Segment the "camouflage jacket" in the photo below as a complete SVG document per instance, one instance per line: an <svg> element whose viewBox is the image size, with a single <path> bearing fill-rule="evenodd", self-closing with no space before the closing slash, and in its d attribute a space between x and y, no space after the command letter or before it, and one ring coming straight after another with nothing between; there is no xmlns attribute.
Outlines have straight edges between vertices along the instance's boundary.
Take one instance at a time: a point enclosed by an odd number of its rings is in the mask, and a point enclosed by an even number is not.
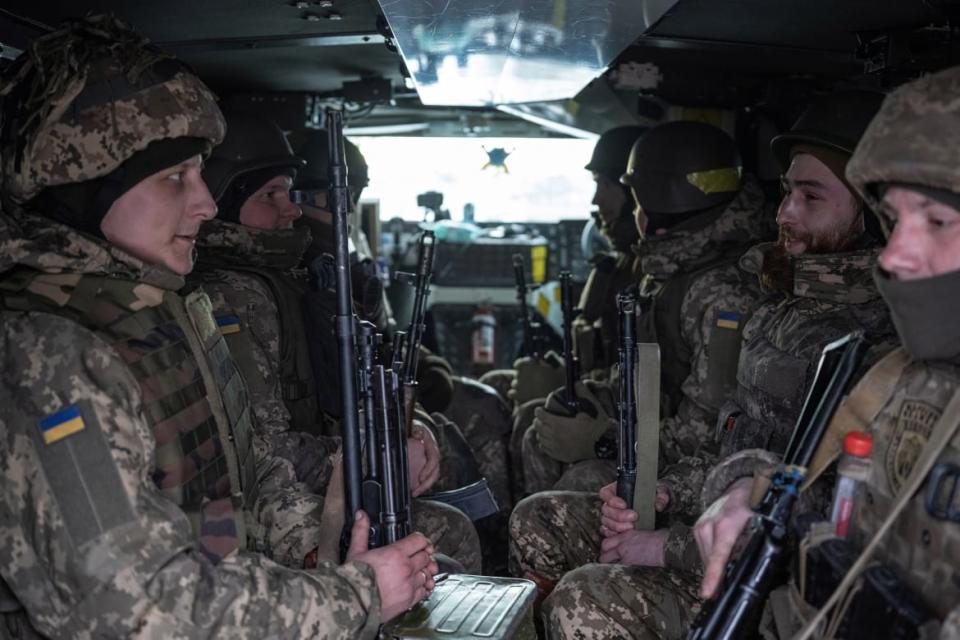
<svg viewBox="0 0 960 640"><path fill-rule="evenodd" d="M161 452L146 412L146 395L156 391L141 385L124 358L98 334L60 313L13 310L0 311L0 357L4 366L0 391L0 424L6 425L0 446L3 474L0 523L0 574L29 616L31 626L44 635L74 637L103 635L187 638L231 635L239 637L372 637L379 618L379 596L372 569L363 563L321 564L316 571L293 571L259 555L236 550L215 565L201 552L189 519L156 485L157 460ZM111 246L40 218L24 215L22 229L0 216L0 286L34 271L38 284L64 277L82 284L89 275L128 283L144 305L184 304L174 292L184 281L163 269L146 265ZM299 564L299 546L284 539L292 535L284 520L289 499L311 498L308 489L297 482L289 461L275 455L264 440L254 436L255 516L266 528L273 550ZM177 329L202 344L195 324L180 322ZM233 466L233 439L220 442ZM207 387L205 396L216 406L218 389ZM197 360L206 381L211 364ZM241 377L232 392L246 395Z"/></svg>
<svg viewBox="0 0 960 640"><path fill-rule="evenodd" d="M800 410L809 380L823 346L857 329L864 329L871 342L889 342L893 337L893 328L885 306L872 280L872 270L877 250L863 250L840 254L800 256L794 259L794 288L790 295L768 294L757 306L743 328L743 341L737 371L737 389L729 401L724 404L714 424L733 425L732 431L721 434L721 454L733 456L738 450L759 448L780 452L784 450ZM706 477L717 460L715 449L706 446L696 454L687 456L661 473L661 481L669 488L671 495L670 511L689 521L697 517L726 487L705 486ZM758 245L744 255L739 266L747 273L758 274L767 245ZM726 478L727 483L753 473L753 466L745 464L739 473Z"/></svg>
<svg viewBox="0 0 960 640"><path fill-rule="evenodd" d="M703 314L723 310L719 298L713 297L714 306L693 299L693 295L703 293L702 289L691 291L692 283L708 271L733 264L748 246L768 237L771 216L760 188L754 179L748 178L740 192L719 215L705 213L713 218L706 224L696 218L683 223L666 234L645 238L638 246L640 284L643 312L637 334L638 340L659 343L661 356L661 393L664 399L661 415L665 417L676 415L684 396L684 386L694 368L706 364L696 362L696 350L703 341L699 334Z"/></svg>
<svg viewBox="0 0 960 640"><path fill-rule="evenodd" d="M767 226L768 210L763 193L755 181L749 179L740 193L714 222L693 232L679 231L645 240L641 248L641 268L647 283L653 280L661 290L654 308L656 335L661 351L663 393L673 406L665 411L661 426L661 460L669 464L696 452L712 430L717 409L733 383L736 356L740 341L741 317L748 313L760 294L756 279L737 269L736 260L749 243L755 242Z"/></svg>

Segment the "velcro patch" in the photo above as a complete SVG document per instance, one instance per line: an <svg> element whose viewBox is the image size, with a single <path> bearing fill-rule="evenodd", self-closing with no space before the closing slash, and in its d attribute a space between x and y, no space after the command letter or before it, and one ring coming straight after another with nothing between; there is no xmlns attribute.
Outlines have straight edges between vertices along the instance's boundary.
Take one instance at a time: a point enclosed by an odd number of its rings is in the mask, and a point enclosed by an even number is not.
<svg viewBox="0 0 960 640"><path fill-rule="evenodd" d="M740 313L729 311L721 311L717 313L716 325L717 327L736 330L739 326L741 315Z"/></svg>
<svg viewBox="0 0 960 640"><path fill-rule="evenodd" d="M222 335L228 335L240 332L241 329L240 320L238 316L231 314L232 315L218 316L215 318L219 329Z"/></svg>
<svg viewBox="0 0 960 640"><path fill-rule="evenodd" d="M50 445L79 432L86 428L78 405L71 405L42 419L38 424L38 428L45 444Z"/></svg>

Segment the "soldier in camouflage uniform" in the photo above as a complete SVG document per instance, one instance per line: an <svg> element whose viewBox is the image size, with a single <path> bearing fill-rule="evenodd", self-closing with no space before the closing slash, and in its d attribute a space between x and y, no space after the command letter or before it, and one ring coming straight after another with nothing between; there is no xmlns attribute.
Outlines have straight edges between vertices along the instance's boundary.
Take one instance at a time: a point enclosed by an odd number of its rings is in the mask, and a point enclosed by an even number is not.
<svg viewBox="0 0 960 640"><path fill-rule="evenodd" d="M205 165L203 175L218 205L218 218L204 225L198 237L199 265L191 280L209 294L215 315L242 375L248 380L257 425L266 440L277 442L277 447L309 480L311 489L320 495L327 494L333 457L340 447L340 438L316 435L320 401L315 400L314 368L303 348L307 341L301 301L307 287L305 274L295 269L310 241L310 234L291 227L301 210L290 201L289 190L302 160L294 156L281 129L262 117L242 114L227 115L228 134ZM412 525L431 539L438 550L460 562L469 573L480 572L480 548L475 529L462 512L437 502L414 500ZM412 492L415 497L429 490L440 475L440 453L430 428L415 420L412 437L408 442ZM336 545L327 545L329 560L336 559ZM334 369L335 359L319 365ZM341 493L334 498L342 514ZM335 541L339 525L331 528Z"/></svg>
<svg viewBox="0 0 960 640"><path fill-rule="evenodd" d="M748 251L739 262L744 271L756 274L767 295L745 323L734 393L721 409L718 420L721 430L720 451L724 454L755 446L785 447L822 347L856 329L863 329L874 343L890 339L892 326L870 276L877 242L864 231L863 206L845 182L843 169L860 135L879 105L880 95L866 92L833 94L815 101L789 132L774 139L772 146L785 171L782 181L784 193L777 216L781 236L775 246L761 245ZM675 637L675 630L683 628L697 607L696 588L701 569L692 528L684 524L699 516L711 493L703 478L717 458L715 449L706 448L667 467L661 475L661 506L675 521L660 540L652 541L648 534L632 531L633 512L606 486L602 492L604 537L600 561L647 565L628 570L629 580L636 579L636 588L622 590L613 606L591 604L593 598L607 593L586 587L614 569L600 565L587 566L567 576L554 594L549 624L565 633L581 628L591 628L599 620L616 630L642 621L653 637ZM683 603L681 618L661 619L662 611L648 618L643 613L658 602ZM649 591L650 580L664 580L678 588Z"/></svg>
<svg viewBox="0 0 960 640"><path fill-rule="evenodd" d="M84 637L374 637L378 624L424 597L432 586L432 545L418 533L386 548L366 552L367 516L357 517L345 565L321 562L313 570L301 570L317 529L317 497L299 481L293 467L254 432L246 387L217 328L205 294L176 295L193 263L194 238L200 224L214 215L215 205L200 175L202 157L224 136L224 122L211 93L186 67L151 46L111 16L73 22L35 41L3 78L3 213L0 217L0 432L0 540L0 588L4 629L13 636Z"/></svg>
<svg viewBox="0 0 960 640"><path fill-rule="evenodd" d="M694 454L712 433L717 409L733 384L740 339L739 318L748 312L760 293L755 279L743 274L736 260L751 243L763 238L768 225L763 194L755 180L749 177L740 190L739 161L733 141L719 130L704 124L679 122L656 127L640 140L623 181L632 185L644 217L653 221L637 251L644 310L639 340L658 343L661 347L663 408L660 441L662 463L676 463L682 456ZM586 382L581 387L582 396L596 406L596 418L582 412L570 418L556 397L548 398L547 406L538 410L524 438L523 459L527 492L555 489L595 491L613 479L615 471L612 459L598 464L596 450L614 453L616 376L611 375L612 384ZM708 175L721 181L724 169L730 172L728 183L707 184L702 192L688 181L688 176ZM591 461L569 469L569 465L584 460Z"/></svg>
<svg viewBox="0 0 960 640"><path fill-rule="evenodd" d="M960 388L960 339L956 317L960 271L960 175L957 150L960 146L960 68L955 67L910 83L890 95L866 131L846 169L847 179L879 216L888 240L873 274L878 288L888 306L902 346L865 374L874 392L870 414L854 411L852 424L873 436L869 479L858 484L854 500L855 514L847 538L857 553L873 540L897 501L904 505L869 559L887 566L931 615L919 637L938 637L954 639L960 634L960 586L954 578L960 569L956 548L960 541L958 523L933 512L923 497L937 493L933 474L917 476L922 485L915 493L905 488L913 471L955 469L960 462L960 414L947 408ZM704 497L723 495L696 525L696 534L707 568L702 587L704 595L713 595L733 544L750 513L747 496L751 475L777 457L756 448L725 459L711 475ZM786 612L765 628L766 637L788 638L817 611L795 594L796 587L775 590L768 604L773 609L786 600ZM822 518L829 518L829 502L815 499L830 492L810 492ZM833 480L826 473L813 486ZM921 466L921 459L937 466Z"/></svg>
<svg viewBox="0 0 960 640"><path fill-rule="evenodd" d="M607 377L609 368L616 356L616 294L635 279L633 246L640 235L634 220L629 189L620 183L632 145L646 129L637 125L612 128L601 135L585 168L592 173L596 186L592 203L598 207L595 216L598 228L614 250L597 256L578 304L581 311L571 328L585 377ZM531 424L534 410L544 404L547 394L564 384L564 360L554 352L548 352L542 359L522 358L517 360L513 369L491 371L481 377L481 382L493 386L501 396L516 407L509 428L509 448L512 464L514 494L525 494L524 469L521 454L523 436Z"/></svg>
<svg viewBox="0 0 960 640"><path fill-rule="evenodd" d="M685 452L694 453L713 431L713 417L733 384L739 335L738 327L717 321L748 313L759 296L759 285L737 268L736 250L766 226L763 219L769 214L761 190L754 179L748 178L740 189L739 167L732 168L735 198L711 207L710 216L690 225L645 238L639 250L651 281L660 282L662 291L681 296L682 303L671 312L672 304L660 305L661 317L679 323L678 330L668 331L669 322L658 322L659 335L646 328L647 339L663 337L664 357L685 357L688 371L676 413L661 421L662 458L675 462ZM556 489L576 489L536 493L519 504L511 518L511 569L536 580L545 593L569 570L599 558L601 538L598 528L601 500L595 491L617 477L612 459L596 460L569 465L556 485ZM580 430L588 435L580 456L573 457L571 426L589 421L583 413L572 419L541 411L528 438L532 438L538 427L551 438L540 435L540 447L566 464L596 453L595 442L606 438L611 443L616 440L615 401L610 391L588 383L581 385L579 397L593 399L599 417L588 422L597 428ZM637 155L690 145L688 156L696 152L697 138L687 138L687 131L708 132L707 144L717 138L737 157L732 142L725 134L705 125L678 123L666 127L667 139L657 140L661 132L652 129L654 147L641 146L651 138L642 139L634 150ZM646 183L635 188L638 216L647 210L671 210L666 204L652 209L657 197L647 196ZM688 159L673 159L674 164L685 176L691 169ZM651 535L654 542L660 541L669 529ZM554 427L566 428L554 442ZM701 217L704 206L688 205ZM671 159L665 153L659 164L667 167ZM701 165L701 169L716 169L724 165ZM631 156L631 168L641 161ZM654 216L658 227L666 223ZM666 496L660 495L661 508Z"/></svg>

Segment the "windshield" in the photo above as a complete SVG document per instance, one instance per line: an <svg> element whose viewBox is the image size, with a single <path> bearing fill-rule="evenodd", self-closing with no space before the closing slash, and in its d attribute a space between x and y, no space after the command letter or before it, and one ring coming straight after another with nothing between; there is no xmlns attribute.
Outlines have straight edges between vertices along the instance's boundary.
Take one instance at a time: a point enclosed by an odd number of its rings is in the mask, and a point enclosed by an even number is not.
<svg viewBox="0 0 960 640"><path fill-rule="evenodd" d="M351 138L360 148L369 166L370 184L363 192L363 200L379 200L381 220L399 217L409 220L423 220L427 209L417 205L417 195L430 191L443 193L442 210L447 210L454 221L464 220L465 206L472 205L474 222L551 222L560 219L583 219L589 217L594 188L591 174L583 168L589 159L595 141L582 139L536 138L466 138L366 137L357 136Z"/></svg>

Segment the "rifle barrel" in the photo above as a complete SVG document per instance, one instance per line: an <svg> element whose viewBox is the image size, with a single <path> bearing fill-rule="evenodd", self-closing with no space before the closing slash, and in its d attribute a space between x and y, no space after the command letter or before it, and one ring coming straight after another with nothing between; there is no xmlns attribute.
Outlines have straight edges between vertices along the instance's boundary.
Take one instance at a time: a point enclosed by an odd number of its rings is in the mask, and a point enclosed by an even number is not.
<svg viewBox="0 0 960 640"><path fill-rule="evenodd" d="M333 236L335 252L336 286L336 309L335 326L338 345L338 356L342 410L341 429L344 456L343 461L346 519L346 527L352 527L353 516L361 507L361 458L358 422L356 352L350 278L347 209L347 171L344 152L342 112L329 108L326 112L328 129L328 174L329 180L328 205L333 215Z"/></svg>

